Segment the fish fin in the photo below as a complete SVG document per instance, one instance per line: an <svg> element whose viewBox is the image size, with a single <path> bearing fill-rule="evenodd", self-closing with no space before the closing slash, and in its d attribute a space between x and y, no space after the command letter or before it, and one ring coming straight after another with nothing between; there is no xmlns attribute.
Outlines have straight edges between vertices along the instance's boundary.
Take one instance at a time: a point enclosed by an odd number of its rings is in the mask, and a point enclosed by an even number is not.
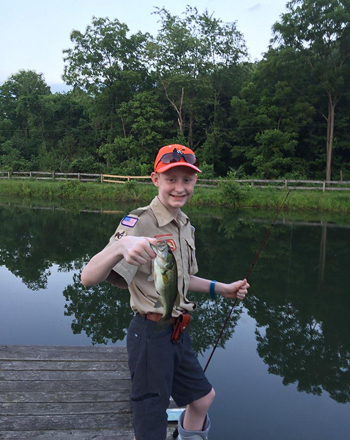
<svg viewBox="0 0 350 440"><path fill-rule="evenodd" d="M154 276L152 273L147 279L147 281L154 281Z"/></svg>
<svg viewBox="0 0 350 440"><path fill-rule="evenodd" d="M159 297L157 300L157 301L154 306L155 308L159 308L162 307L162 304Z"/></svg>
<svg viewBox="0 0 350 440"><path fill-rule="evenodd" d="M167 319L163 318L161 318L158 322L155 327L155 331L159 332L163 330L168 326L171 324L171 317Z"/></svg>

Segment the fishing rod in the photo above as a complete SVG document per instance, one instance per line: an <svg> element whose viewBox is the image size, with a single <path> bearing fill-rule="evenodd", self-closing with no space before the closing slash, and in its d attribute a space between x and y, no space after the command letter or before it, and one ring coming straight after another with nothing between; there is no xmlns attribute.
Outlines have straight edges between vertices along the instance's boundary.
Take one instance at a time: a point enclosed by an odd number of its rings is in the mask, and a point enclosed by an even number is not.
<svg viewBox="0 0 350 440"><path fill-rule="evenodd" d="M281 204L272 222L270 227L267 232L263 241L251 265L245 278L247 281L252 271L255 266L260 255L268 239L274 225L289 195L290 191L289 189ZM207 362L204 369L205 373L221 338L229 320L236 305L238 301L237 296L226 318L223 326L214 346Z"/></svg>
<svg viewBox="0 0 350 440"><path fill-rule="evenodd" d="M247 281L253 269L256 264L261 252L263 249L266 243L274 225L289 195L290 191L289 189L281 204L273 220L269 229L266 234L264 239L251 265L245 278ZM229 320L236 305L238 301L237 296L226 318L223 326L214 346L207 362L204 369L204 373L206 371L220 340ZM178 429L176 428L173 434L173 438L176 439L178 436Z"/></svg>

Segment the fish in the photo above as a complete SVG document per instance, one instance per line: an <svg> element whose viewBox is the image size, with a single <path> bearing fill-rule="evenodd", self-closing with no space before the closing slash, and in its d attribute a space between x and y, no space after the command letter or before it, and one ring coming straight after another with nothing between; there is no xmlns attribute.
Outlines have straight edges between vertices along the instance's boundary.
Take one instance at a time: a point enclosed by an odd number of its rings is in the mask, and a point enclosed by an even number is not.
<svg viewBox="0 0 350 440"><path fill-rule="evenodd" d="M180 298L177 285L178 277L176 261L171 249L166 241L158 241L157 245L150 244L156 255L155 259L153 261L153 273L148 280L150 281L154 280L156 292L160 296L154 306L156 308L163 307L164 311L162 317L158 322L155 328L156 331L163 331L171 322L173 306L180 304Z"/></svg>

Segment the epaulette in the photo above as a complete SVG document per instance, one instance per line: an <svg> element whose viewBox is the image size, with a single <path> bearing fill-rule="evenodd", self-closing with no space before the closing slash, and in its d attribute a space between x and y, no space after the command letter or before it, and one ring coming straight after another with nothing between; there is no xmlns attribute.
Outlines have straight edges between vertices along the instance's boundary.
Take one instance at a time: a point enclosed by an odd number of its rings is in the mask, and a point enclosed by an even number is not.
<svg viewBox="0 0 350 440"><path fill-rule="evenodd" d="M134 210L129 213L129 215L140 217L148 208L148 206L144 207L141 207Z"/></svg>

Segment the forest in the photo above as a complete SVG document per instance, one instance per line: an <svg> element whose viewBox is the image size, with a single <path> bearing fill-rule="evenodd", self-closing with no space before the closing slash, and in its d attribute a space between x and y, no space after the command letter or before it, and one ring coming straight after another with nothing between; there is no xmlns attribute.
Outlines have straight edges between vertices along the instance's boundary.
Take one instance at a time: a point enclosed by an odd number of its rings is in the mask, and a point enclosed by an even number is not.
<svg viewBox="0 0 350 440"><path fill-rule="evenodd" d="M195 151L205 178L230 176L272 179L284 178L336 180L350 180L350 0L292 0L287 5L286 11L272 27L272 36L268 50L259 61L252 62L245 44L244 35L238 30L236 22L225 22L207 11L201 12L189 5L180 17L163 8L155 8L160 23L157 35L139 32L131 35L127 25L116 18L93 18L84 33L74 29L70 35L71 48L63 48L64 70L62 78L70 88L66 93L52 93L42 74L31 70L21 70L11 75L0 87L0 171L48 171L145 175L151 172L154 158L159 147L172 143L185 144Z"/></svg>

